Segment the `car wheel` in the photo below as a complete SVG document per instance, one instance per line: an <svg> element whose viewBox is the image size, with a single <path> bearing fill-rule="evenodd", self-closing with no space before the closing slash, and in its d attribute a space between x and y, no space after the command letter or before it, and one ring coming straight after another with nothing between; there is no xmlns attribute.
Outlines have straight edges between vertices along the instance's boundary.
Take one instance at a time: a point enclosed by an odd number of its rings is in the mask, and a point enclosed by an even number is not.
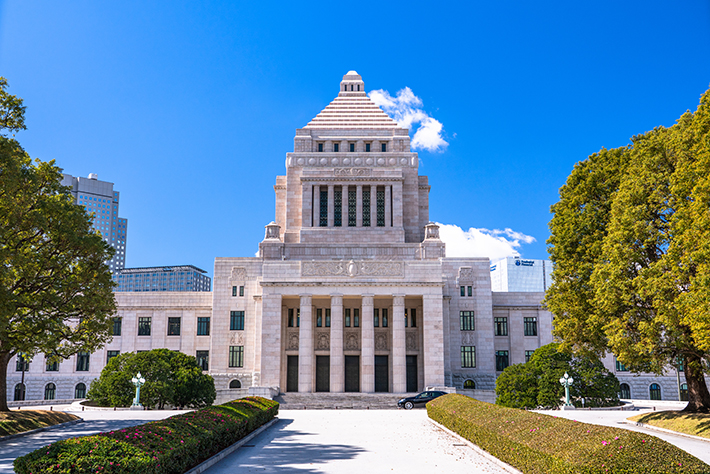
<svg viewBox="0 0 710 474"><path fill-rule="evenodd" d="M410 410L413 408L413 403L409 401L407 402L405 402L404 407L405 409Z"/></svg>

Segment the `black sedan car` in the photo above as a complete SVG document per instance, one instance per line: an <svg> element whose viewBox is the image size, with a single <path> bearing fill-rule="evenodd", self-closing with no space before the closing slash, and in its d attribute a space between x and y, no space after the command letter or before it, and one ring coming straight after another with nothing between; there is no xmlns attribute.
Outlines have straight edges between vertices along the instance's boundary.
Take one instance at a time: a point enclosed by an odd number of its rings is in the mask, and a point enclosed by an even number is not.
<svg viewBox="0 0 710 474"><path fill-rule="evenodd" d="M399 408L404 408L408 410L417 407L424 407L426 403L440 396L446 395L448 393L441 391L425 391L415 396L411 397L404 398L399 400L397 404Z"/></svg>

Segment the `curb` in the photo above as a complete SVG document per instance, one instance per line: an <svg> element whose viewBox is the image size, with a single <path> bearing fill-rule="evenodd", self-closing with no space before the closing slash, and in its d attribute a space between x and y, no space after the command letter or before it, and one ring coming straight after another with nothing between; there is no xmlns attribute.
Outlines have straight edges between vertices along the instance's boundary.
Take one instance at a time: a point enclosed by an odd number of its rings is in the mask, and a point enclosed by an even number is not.
<svg viewBox="0 0 710 474"><path fill-rule="evenodd" d="M16 438L37 433L40 432L62 427L69 426L78 423L84 422L84 420L80 418L80 419L53 425L19 433L2 437L0 437L0 443Z"/></svg>
<svg viewBox="0 0 710 474"><path fill-rule="evenodd" d="M667 434L679 436L710 443L710 439L680 432L658 427L643 423L628 420L624 420L617 423L624 424L635 425L635 426L653 431L661 432Z"/></svg>
<svg viewBox="0 0 710 474"><path fill-rule="evenodd" d="M461 441L466 444L479 454L508 472L515 474L524 474L523 472L517 469L492 455L475 444L440 424L430 418L427 419L436 427L459 439Z"/></svg>
<svg viewBox="0 0 710 474"><path fill-rule="evenodd" d="M200 474L208 469L238 449L243 445L270 427L280 419L276 416L275 418L255 430L240 440L211 457L205 461L184 473L185 474Z"/></svg>

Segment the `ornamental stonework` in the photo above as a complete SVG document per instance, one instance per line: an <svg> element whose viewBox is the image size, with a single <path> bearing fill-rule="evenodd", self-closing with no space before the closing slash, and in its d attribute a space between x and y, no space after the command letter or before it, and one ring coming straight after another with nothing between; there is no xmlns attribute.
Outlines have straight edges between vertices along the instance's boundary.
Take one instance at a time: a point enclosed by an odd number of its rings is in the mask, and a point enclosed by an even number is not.
<svg viewBox="0 0 710 474"><path fill-rule="evenodd" d="M348 262L338 261L323 261L301 262L301 276L338 276L347 277L366 276L389 277L404 277L404 262L386 262L356 261L352 260Z"/></svg>
<svg viewBox="0 0 710 474"><path fill-rule="evenodd" d="M375 335L375 350L384 351L388 350L388 341L387 334L381 333Z"/></svg>
<svg viewBox="0 0 710 474"><path fill-rule="evenodd" d="M344 350L359 350L360 348L359 334L355 332L349 332L345 334L344 341Z"/></svg>
<svg viewBox="0 0 710 474"><path fill-rule="evenodd" d="M287 342L286 349L289 350L298 350L299 348L299 335L297 331L292 331L294 332L289 332L287 336Z"/></svg>
<svg viewBox="0 0 710 474"><path fill-rule="evenodd" d="M372 170L368 168L334 168L334 176L372 176Z"/></svg>
<svg viewBox="0 0 710 474"><path fill-rule="evenodd" d="M244 335L242 331L238 331L238 332L233 333L230 339L230 345L244 345Z"/></svg>
<svg viewBox="0 0 710 474"><path fill-rule="evenodd" d="M244 267L232 267L231 275L230 277L230 281L242 281L246 280L247 275L246 268Z"/></svg>
<svg viewBox="0 0 710 474"><path fill-rule="evenodd" d="M475 337L473 332L462 332L461 339L461 343L465 345L474 345L475 343Z"/></svg>
<svg viewBox="0 0 710 474"><path fill-rule="evenodd" d="M410 351L414 351L417 350L417 334L415 333L408 333L406 336L406 350Z"/></svg>
<svg viewBox="0 0 710 474"><path fill-rule="evenodd" d="M316 335L316 339L315 350L330 350L330 337L328 333L322 332Z"/></svg>
<svg viewBox="0 0 710 474"><path fill-rule="evenodd" d="M473 271L472 267L460 267L459 270L459 274L458 278L459 282L472 282L473 280Z"/></svg>

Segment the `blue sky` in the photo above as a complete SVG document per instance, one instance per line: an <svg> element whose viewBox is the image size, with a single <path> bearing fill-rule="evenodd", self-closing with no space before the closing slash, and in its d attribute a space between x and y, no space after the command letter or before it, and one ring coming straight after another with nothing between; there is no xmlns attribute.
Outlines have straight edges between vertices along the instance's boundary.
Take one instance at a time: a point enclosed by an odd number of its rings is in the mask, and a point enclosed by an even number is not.
<svg viewBox="0 0 710 474"><path fill-rule="evenodd" d="M420 173L430 177L430 219L464 229L508 230L497 243L528 258L545 258L550 206L575 163L600 149L627 145L631 137L660 125L669 126L686 110L694 110L710 82L710 3L706 0L561 2L357 2L105 1L0 1L0 74L9 80L10 92L25 98L28 130L16 136L34 158L53 159L68 173L81 176L94 172L121 192L120 216L128 219L127 267L192 263L212 273L214 257L252 256L274 214L274 176L284 174L285 153L293 150L294 129L302 127L337 95L339 81L349 69L362 74L367 90L383 90L394 96L407 86L422 101L422 111L443 125L441 138L449 144L443 152L420 151ZM479 248L491 242L492 232L473 231L463 244Z"/></svg>

